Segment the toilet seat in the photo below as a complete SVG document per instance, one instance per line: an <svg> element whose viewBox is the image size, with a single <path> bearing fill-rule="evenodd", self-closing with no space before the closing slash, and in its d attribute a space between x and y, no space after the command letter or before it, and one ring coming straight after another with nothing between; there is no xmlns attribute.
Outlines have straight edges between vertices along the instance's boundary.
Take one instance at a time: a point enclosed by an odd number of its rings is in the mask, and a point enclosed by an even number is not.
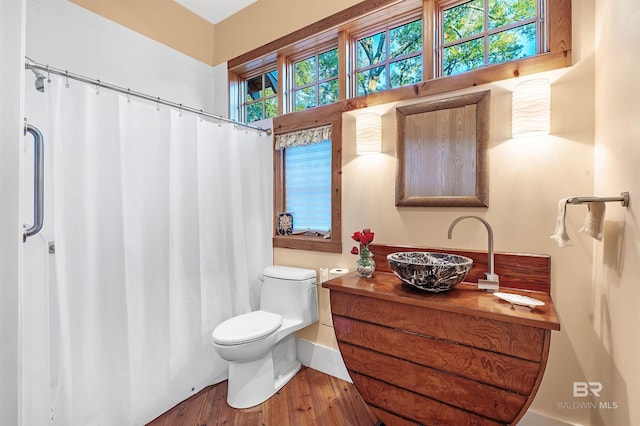
<svg viewBox="0 0 640 426"><path fill-rule="evenodd" d="M230 318L218 325L212 333L212 339L214 343L221 345L235 345L252 342L263 338L273 333L280 328L283 322L282 316L274 313L258 310Z"/></svg>

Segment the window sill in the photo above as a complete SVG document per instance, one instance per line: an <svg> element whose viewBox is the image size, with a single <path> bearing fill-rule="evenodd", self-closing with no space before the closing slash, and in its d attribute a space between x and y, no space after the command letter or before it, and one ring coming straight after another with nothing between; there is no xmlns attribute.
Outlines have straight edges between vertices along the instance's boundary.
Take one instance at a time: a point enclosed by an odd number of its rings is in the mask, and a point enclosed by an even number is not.
<svg viewBox="0 0 640 426"><path fill-rule="evenodd" d="M326 239L320 236L289 235L285 236L278 235L273 237L273 248L283 248L303 250L324 252L333 253L342 253L342 245L341 241L336 241L332 238Z"/></svg>

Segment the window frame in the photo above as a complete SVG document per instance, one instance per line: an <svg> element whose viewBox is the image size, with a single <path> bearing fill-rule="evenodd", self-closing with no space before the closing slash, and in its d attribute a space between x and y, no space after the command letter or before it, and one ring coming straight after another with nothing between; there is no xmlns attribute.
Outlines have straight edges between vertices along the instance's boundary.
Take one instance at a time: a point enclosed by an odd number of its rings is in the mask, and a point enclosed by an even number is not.
<svg viewBox="0 0 640 426"><path fill-rule="evenodd" d="M546 40L548 36L545 16L547 7L546 2L555 0L535 0L536 6L536 15L535 17L513 22L507 25L492 29L488 28L488 4L489 0L484 0L483 30L475 34L458 39L452 42L444 42L443 37L443 29L444 11L469 2L474 0L440 0L436 2L436 30L434 47L436 52L435 65L438 77L452 77L485 67L503 64L523 59L535 57L545 53L547 43ZM536 24L536 40L535 44L536 54L525 57L498 63L488 63L489 49L489 36L509 30L531 24ZM482 39L483 49L483 65L460 73L448 75L444 75L444 50L449 47L461 44L477 39Z"/></svg>
<svg viewBox="0 0 640 426"><path fill-rule="evenodd" d="M296 91L304 88L315 87L315 94L316 106L311 108L332 104L319 105L319 85L334 80L338 80L338 97L334 103L341 100L339 87L340 85L340 48L336 39L328 43L319 45L310 50L305 51L285 58L287 65L287 94L288 102L286 102L286 109L284 113L289 113L296 112L296 101L295 99ZM309 84L297 87L295 85L295 63L305 60L312 57L316 57L316 70L315 81ZM335 78L319 79L319 64L318 57L324 53L328 52L335 49L338 57L338 72Z"/></svg>
<svg viewBox="0 0 640 426"><path fill-rule="evenodd" d="M395 89L390 87L390 65L403 60L418 56L422 57L422 81L424 81L426 75L425 66L425 46L427 41L431 43L431 39L427 40L425 36L425 22L422 10L416 10L411 13L389 19L380 24L358 32L354 32L350 34L349 55L351 59L347 71L350 77L349 98L356 98ZM419 53L413 53L390 59L390 38L389 34L391 30L419 20L422 20L422 48ZM385 55L386 59L378 63L360 68L358 68L358 41L364 38L376 35L383 32L386 34ZM381 67L385 67L386 82L385 83L387 88L379 91L363 95L358 95L358 73Z"/></svg>
<svg viewBox="0 0 640 426"><path fill-rule="evenodd" d="M341 155L342 141L341 131L342 125L342 117L337 117L334 119L325 121L298 123L282 123L277 128L274 135L330 124L332 128L332 150L331 185L332 189L331 200L331 234L328 239L322 236L292 235L278 235L277 226L275 219L273 226L273 247L338 253L342 253L341 210L341 173L342 159ZM285 177L284 172L285 150L274 150L274 204L273 217L277 218L279 213L286 211Z"/></svg>
<svg viewBox="0 0 640 426"><path fill-rule="evenodd" d="M262 103L262 118L259 120L272 118L274 117L266 117L266 101L269 99L276 99L278 111L276 115L280 115L282 113L280 107L281 97L280 93L282 92L281 86L282 76L278 69L277 64L273 63L274 64L267 64L259 68L253 70L245 74L238 76L238 82L237 89L239 104L239 119L244 122L247 122L248 117L247 110L247 106L259 103ZM247 100L248 95L247 86L248 81L259 76L262 78L263 89L261 90L264 92L266 74L275 70L278 74L278 89L273 96L262 96L257 100L249 102Z"/></svg>

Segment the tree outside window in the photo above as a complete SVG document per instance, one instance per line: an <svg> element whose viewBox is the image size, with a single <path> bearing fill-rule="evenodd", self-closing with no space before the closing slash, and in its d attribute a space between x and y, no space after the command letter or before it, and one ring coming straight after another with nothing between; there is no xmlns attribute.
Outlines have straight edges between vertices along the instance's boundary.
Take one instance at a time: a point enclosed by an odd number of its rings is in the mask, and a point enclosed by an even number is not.
<svg viewBox="0 0 640 426"><path fill-rule="evenodd" d="M537 6L538 0L472 0L443 7L440 14L440 37L441 71L443 76L458 74L487 65L496 64L536 55L538 51L538 24L541 12Z"/></svg>
<svg viewBox="0 0 640 426"><path fill-rule="evenodd" d="M380 91L404 86L422 81L423 72L422 59L423 40L422 27L422 20L418 20L399 26L356 40L356 66L354 72L356 79L356 96L361 96Z"/></svg>
<svg viewBox="0 0 640 426"><path fill-rule="evenodd" d="M294 111L298 111L332 103L338 101L338 49L336 48L307 58L294 63L293 67L294 79L293 89L294 107Z"/></svg>
<svg viewBox="0 0 640 426"><path fill-rule="evenodd" d="M276 70L272 70L263 74L245 80L245 112L246 122L251 122L267 118L271 118L277 116L278 112L278 74Z"/></svg>

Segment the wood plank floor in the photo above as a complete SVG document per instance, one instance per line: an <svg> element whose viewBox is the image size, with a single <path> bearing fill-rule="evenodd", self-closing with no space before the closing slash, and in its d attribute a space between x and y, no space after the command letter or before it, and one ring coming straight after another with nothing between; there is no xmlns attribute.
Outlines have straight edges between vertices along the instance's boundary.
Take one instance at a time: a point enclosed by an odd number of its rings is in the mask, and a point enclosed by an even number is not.
<svg viewBox="0 0 640 426"><path fill-rule="evenodd" d="M330 426L374 426L378 420L371 412L352 384L303 366L300 372L274 396L262 404L248 409L240 410L229 407L226 402L227 392L227 381L206 388L148 424L147 426L215 426L219 425L242 426L305 426L309 425Z"/></svg>

